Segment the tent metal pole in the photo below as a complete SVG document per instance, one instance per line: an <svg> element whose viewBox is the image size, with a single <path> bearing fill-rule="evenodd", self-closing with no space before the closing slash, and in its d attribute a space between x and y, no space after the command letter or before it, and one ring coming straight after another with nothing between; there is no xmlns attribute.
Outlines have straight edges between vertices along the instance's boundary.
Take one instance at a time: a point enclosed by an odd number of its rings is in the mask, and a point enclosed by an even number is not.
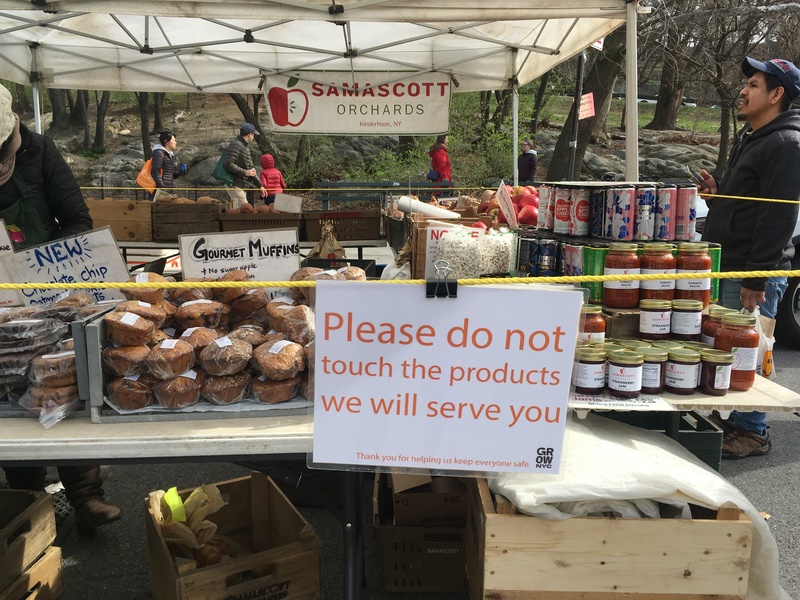
<svg viewBox="0 0 800 600"><path fill-rule="evenodd" d="M39 88L38 83L34 83L32 87L32 91L34 118L35 133L42 134L41 110Z"/></svg>
<svg viewBox="0 0 800 600"><path fill-rule="evenodd" d="M626 8L627 12L626 35L626 98L625 171L626 181L639 181L638 158L638 80L637 57L638 50L637 39L637 3L629 1Z"/></svg>
<svg viewBox="0 0 800 600"><path fill-rule="evenodd" d="M580 179L580 173L575 173L576 162L577 158L577 144L579 128L579 119L581 98L583 94L583 84L586 52L582 50L578 55L578 61L575 90L573 98L572 111L572 121L569 145L569 163L568 176L570 181L576 181Z"/></svg>
<svg viewBox="0 0 800 600"><path fill-rule="evenodd" d="M513 185L516 187L519 183L519 178L517 158L519 152L518 148L519 110L519 102L518 87L515 85L513 89L512 103L513 109L513 153L512 157L513 163Z"/></svg>

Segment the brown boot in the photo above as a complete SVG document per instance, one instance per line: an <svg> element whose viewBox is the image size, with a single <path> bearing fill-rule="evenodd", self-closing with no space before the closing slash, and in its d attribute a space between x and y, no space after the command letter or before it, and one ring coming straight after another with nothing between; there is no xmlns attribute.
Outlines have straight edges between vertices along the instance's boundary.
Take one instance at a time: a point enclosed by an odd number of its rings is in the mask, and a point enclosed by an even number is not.
<svg viewBox="0 0 800 600"><path fill-rule="evenodd" d="M92 533L96 528L113 522L121 518L121 512L118 507L108 504L99 497L92 497L85 501L75 507L75 520L77 530L81 533Z"/></svg>

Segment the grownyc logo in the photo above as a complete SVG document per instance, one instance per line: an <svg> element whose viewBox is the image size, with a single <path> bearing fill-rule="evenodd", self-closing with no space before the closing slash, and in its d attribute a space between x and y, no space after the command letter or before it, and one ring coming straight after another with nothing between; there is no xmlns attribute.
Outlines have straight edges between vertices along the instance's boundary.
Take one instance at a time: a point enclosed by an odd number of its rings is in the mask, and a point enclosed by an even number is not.
<svg viewBox="0 0 800 600"><path fill-rule="evenodd" d="M541 447L537 449L536 468L539 469L548 469L552 468L554 449L551 447Z"/></svg>

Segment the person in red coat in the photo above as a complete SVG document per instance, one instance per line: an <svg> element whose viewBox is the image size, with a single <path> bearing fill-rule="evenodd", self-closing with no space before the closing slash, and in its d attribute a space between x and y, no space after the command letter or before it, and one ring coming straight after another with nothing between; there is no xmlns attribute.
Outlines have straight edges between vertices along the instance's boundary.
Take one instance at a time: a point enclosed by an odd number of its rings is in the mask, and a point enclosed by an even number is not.
<svg viewBox="0 0 800 600"><path fill-rule="evenodd" d="M276 193L282 193L287 186L280 170L275 167L274 157L270 154L263 154L260 159L260 163L262 167L262 171L259 175L261 181L262 187L267 190L267 195L265 199L265 204L268 205L274 203Z"/></svg>
<svg viewBox="0 0 800 600"><path fill-rule="evenodd" d="M445 181L452 182L451 165L447 150L448 136L444 134L438 136L435 143L431 146L428 154L431 158L431 170L438 172L438 179L431 179L438 182Z"/></svg>

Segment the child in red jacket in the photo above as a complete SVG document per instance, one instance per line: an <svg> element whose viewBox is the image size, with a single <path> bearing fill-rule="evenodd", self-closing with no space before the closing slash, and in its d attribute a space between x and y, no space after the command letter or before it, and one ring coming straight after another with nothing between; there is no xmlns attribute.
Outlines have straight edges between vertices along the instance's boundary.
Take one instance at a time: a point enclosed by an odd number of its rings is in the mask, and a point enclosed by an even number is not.
<svg viewBox="0 0 800 600"><path fill-rule="evenodd" d="M275 166L274 157L270 154L263 154L260 159L262 170L259 175L262 185L267 191L267 195L265 199L265 204L270 205L274 202L276 193L282 193L283 189L287 187L281 172Z"/></svg>

